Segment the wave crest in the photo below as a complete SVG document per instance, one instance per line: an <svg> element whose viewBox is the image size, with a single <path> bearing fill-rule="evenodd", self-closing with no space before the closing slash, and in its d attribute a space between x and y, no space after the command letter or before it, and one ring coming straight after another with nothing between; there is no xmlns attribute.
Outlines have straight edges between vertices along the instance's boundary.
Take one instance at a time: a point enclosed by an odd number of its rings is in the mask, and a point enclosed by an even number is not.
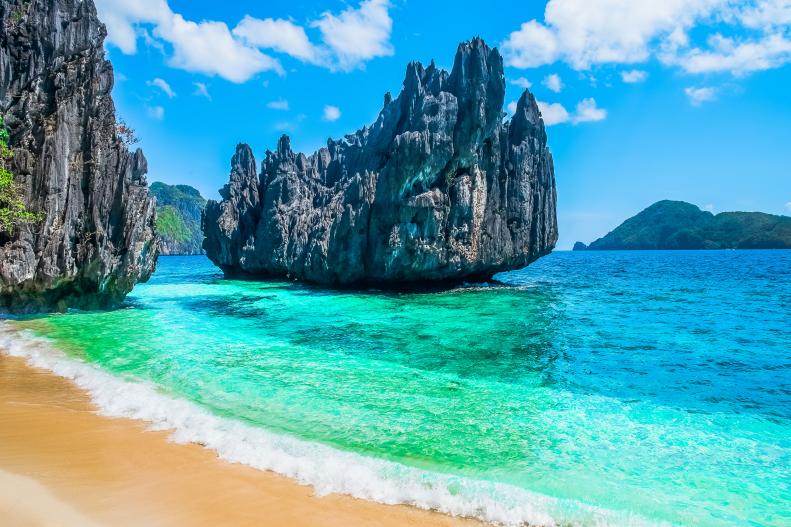
<svg viewBox="0 0 791 527"><path fill-rule="evenodd" d="M197 443L215 451L220 458L228 462L244 464L257 469L272 471L313 487L317 495L337 493L386 504L404 504L457 516L469 517L508 526L549 526L568 525L636 527L661 525L631 514L602 509L573 500L558 499L509 485L426 471L394 462L365 456L275 433L231 419L216 416L194 403L165 394L155 384L115 376L92 365L67 356L56 348L50 340L13 327L13 322L0 322L0 353L25 359L31 366L44 369L71 381L89 393L101 416L146 420L152 430L172 430L171 440L178 443Z"/></svg>

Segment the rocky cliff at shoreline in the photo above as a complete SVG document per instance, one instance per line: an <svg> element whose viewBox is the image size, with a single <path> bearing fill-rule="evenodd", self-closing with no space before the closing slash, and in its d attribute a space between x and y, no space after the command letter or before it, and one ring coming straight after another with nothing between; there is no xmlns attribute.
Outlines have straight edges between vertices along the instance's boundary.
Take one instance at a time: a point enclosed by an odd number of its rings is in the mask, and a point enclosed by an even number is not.
<svg viewBox="0 0 791 527"><path fill-rule="evenodd" d="M0 6L0 110L10 133L9 144L14 155L10 163L28 209L39 213L43 219L0 234L0 308L22 311L110 307L120 302L137 282L146 280L155 268L158 243L154 228L155 212L153 200L149 198L146 179L147 163L140 149L132 154L119 137L111 92L114 82L112 65L106 60L103 45L106 31L97 16L93 0L4 0Z"/></svg>
<svg viewBox="0 0 791 527"><path fill-rule="evenodd" d="M543 122L534 97L525 90L510 121L504 121L505 80L501 55L478 38L459 46L451 73L415 62L408 64L402 92L396 99L386 93L383 107L375 123L328 145L309 156L292 151L289 138L283 135L274 151L267 152L259 177L251 148L240 144L232 160L230 182L221 190L222 202L208 202L204 223L206 255L228 275L295 278L330 285L366 283L386 284L487 278L498 272L521 268L551 251L557 240L556 203L554 171Z"/></svg>

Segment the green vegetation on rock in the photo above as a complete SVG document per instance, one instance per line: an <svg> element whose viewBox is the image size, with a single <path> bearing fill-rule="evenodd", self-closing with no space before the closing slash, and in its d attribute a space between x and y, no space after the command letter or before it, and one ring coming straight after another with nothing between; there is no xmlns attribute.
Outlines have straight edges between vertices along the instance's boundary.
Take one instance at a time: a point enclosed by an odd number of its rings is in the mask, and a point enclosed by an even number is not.
<svg viewBox="0 0 791 527"><path fill-rule="evenodd" d="M160 182L156 182L150 185L150 193L157 199L157 229L162 241L161 254L168 255L184 255L201 254L203 237L201 226L201 216L207 201L202 197L197 189L187 185L169 185Z"/></svg>
<svg viewBox="0 0 791 527"><path fill-rule="evenodd" d="M755 212L725 212L715 215L686 202L665 200L656 203L626 221L607 235L591 243L586 250L654 250L699 249L774 249L791 248L791 217ZM585 250L581 247L575 246L575 250Z"/></svg>
<svg viewBox="0 0 791 527"><path fill-rule="evenodd" d="M9 168L13 157L13 153L8 146L9 135L2 117L0 117L0 233L12 233L18 225L41 221L42 214L28 211L25 205L21 189L15 180L15 176Z"/></svg>
<svg viewBox="0 0 791 527"><path fill-rule="evenodd" d="M178 243L188 243L192 238L192 233L187 225L180 215L178 210L169 204L158 208L157 227L159 233L162 238L168 239Z"/></svg>

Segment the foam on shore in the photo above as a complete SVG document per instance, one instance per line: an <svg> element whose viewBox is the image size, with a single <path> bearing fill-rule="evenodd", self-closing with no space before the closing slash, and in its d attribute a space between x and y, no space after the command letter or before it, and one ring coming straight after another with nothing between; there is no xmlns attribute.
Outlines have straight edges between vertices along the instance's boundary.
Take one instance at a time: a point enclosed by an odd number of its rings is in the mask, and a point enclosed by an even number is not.
<svg viewBox="0 0 791 527"><path fill-rule="evenodd" d="M31 366L45 369L72 381L90 394L101 415L147 421L154 430L172 430L171 440L178 443L196 443L213 450L225 461L244 464L260 470L269 470L291 478L302 484L312 486L319 495L338 493L386 504L405 504L458 516L470 517L505 525L554 526L559 525L614 526L637 526L658 525L631 514L597 508L575 501L554 498L509 485L426 471L393 462L365 456L275 433L231 419L217 417L194 403L165 394L153 384L117 377L89 364L69 357L55 348L50 340L13 328L13 322L0 322L0 352L25 359Z"/></svg>

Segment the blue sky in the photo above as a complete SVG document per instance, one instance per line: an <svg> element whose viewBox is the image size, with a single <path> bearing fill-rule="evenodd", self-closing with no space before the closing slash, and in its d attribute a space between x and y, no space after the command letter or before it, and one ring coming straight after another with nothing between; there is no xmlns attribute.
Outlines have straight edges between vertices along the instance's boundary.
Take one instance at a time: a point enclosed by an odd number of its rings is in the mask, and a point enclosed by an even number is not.
<svg viewBox="0 0 791 527"><path fill-rule="evenodd" d="M647 3L624 0L551 0L547 2L374 0L322 1L95 0L109 33L107 49L118 76L114 94L119 116L136 129L150 166L149 180L192 184L209 198L227 181L230 158L238 141L251 144L259 162L283 132L290 134L294 148L312 152L330 138L351 132L374 120L387 90L398 94L407 62L415 59L450 68L457 44L478 34L504 53L508 83L506 106L528 85L541 103L556 167L560 232L559 249L569 248L577 240L590 242L658 199L681 199L714 211L757 210L779 214L791 214L791 0L668 0Z"/></svg>

